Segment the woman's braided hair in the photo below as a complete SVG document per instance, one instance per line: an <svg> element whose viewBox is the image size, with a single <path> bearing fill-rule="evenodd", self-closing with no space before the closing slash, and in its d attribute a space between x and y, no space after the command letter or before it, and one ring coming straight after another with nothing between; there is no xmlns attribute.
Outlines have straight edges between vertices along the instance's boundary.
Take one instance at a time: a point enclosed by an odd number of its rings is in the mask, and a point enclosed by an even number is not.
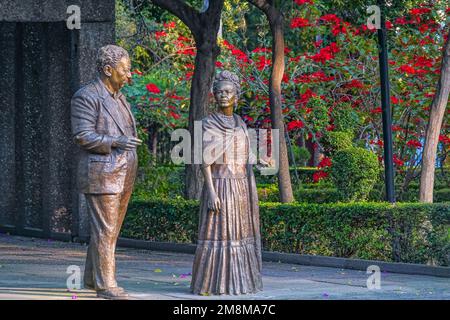
<svg viewBox="0 0 450 320"><path fill-rule="evenodd" d="M224 70L217 74L216 75L213 84L213 91L215 94L218 83L222 81L226 81L230 82L234 85L236 92L236 96L239 97L241 93L240 80L238 76L230 71Z"/></svg>

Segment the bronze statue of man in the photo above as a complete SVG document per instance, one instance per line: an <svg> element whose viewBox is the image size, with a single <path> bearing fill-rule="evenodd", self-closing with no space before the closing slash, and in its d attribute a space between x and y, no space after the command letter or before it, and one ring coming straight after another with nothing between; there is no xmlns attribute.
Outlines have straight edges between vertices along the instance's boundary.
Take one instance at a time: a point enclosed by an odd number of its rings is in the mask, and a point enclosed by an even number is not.
<svg viewBox="0 0 450 320"><path fill-rule="evenodd" d="M85 194L90 222L90 239L85 266L84 283L85 288L96 290L98 297L109 299L127 299L128 295L123 288L118 287L115 277L115 247L126 212L137 170L137 157L136 148L143 142L137 138L135 121L129 105L120 90L131 79L129 54L123 48L113 45L108 45L99 49L97 59L98 78L77 91L72 98L71 105L71 116L73 139L80 148L78 163L78 183L81 193Z"/></svg>

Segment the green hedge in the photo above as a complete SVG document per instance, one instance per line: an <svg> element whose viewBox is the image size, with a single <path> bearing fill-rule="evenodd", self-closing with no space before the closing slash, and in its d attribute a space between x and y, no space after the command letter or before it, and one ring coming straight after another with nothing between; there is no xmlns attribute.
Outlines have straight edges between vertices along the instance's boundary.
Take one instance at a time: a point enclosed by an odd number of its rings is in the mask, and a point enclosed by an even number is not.
<svg viewBox="0 0 450 320"><path fill-rule="evenodd" d="M319 169L314 167L298 167L295 171L295 167L290 167L290 175L293 182L293 184L296 180L295 181L296 174L295 172L296 170L298 175L301 182L306 183L312 183L313 181L313 174L318 171L319 171ZM256 181L259 184L268 184L277 183L278 180L277 175L261 175L257 169L256 168L254 169Z"/></svg>
<svg viewBox="0 0 450 320"><path fill-rule="evenodd" d="M321 203L325 203L338 202L339 195L336 188L328 186L324 186L321 188L302 188L294 191L294 196L297 202L303 202L320 204ZM277 185L272 184L270 185L264 185L258 186L258 196L260 201L265 202L279 202L279 193Z"/></svg>
<svg viewBox="0 0 450 320"><path fill-rule="evenodd" d="M393 205L386 203L347 203L319 204L297 203L293 204L261 203L260 209L263 244L265 250L343 257L419 263L427 263L431 259L440 265L449 265L450 237L450 203L433 204L411 203L400 203ZM120 236L145 240L190 243L196 240L199 207L197 201L173 200L150 200L131 202Z"/></svg>
<svg viewBox="0 0 450 320"><path fill-rule="evenodd" d="M310 185L303 185L305 186L294 191L294 196L297 202L305 202L317 204L339 202L339 195L336 188L329 184L321 184L316 185L312 184ZM259 200L266 202L279 202L279 192L276 184L260 184L258 187ZM442 189L438 189L434 191L434 202L438 203L443 202L450 202L450 188L446 188ZM411 189L402 195L401 199L396 198L398 201L407 202L418 202L419 198L419 191L416 189ZM378 202L382 201L384 198L383 191L375 187L369 195L369 201ZM398 191L395 195L399 195ZM379 184L378 187L382 188Z"/></svg>
<svg viewBox="0 0 450 320"><path fill-rule="evenodd" d="M121 236L136 239L155 241L179 242L186 243L195 242L198 223L198 217L199 205L197 201L191 200L191 201L180 199L170 200L164 199L150 200L134 200L130 202L127 213L121 233Z"/></svg>

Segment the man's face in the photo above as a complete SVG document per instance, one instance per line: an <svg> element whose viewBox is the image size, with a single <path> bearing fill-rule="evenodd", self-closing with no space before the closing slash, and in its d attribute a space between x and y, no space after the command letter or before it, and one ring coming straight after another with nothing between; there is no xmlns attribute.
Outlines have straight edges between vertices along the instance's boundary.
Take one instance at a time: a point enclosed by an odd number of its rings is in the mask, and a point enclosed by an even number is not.
<svg viewBox="0 0 450 320"><path fill-rule="evenodd" d="M120 61L117 64L115 68L110 67L110 71L111 75L109 78L110 83L114 89L115 90L117 91L121 89L127 82L131 82L131 74L130 70L131 66L130 59L126 57L122 57Z"/></svg>
<svg viewBox="0 0 450 320"><path fill-rule="evenodd" d="M235 87L232 82L226 81L220 81L217 85L214 92L215 98L220 108L226 108L232 106L233 106L236 101L236 91Z"/></svg>

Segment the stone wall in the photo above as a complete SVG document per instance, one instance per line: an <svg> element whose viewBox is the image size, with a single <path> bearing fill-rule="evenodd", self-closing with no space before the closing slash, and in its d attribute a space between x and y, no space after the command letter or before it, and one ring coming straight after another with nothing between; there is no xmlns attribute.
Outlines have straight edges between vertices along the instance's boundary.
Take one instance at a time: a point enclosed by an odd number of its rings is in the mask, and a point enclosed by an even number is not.
<svg viewBox="0 0 450 320"><path fill-rule="evenodd" d="M79 87L96 76L95 57L97 49L103 45L114 42L114 0L93 1L31 0L0 0L0 173L0 230L27 235L56 238L87 237L88 226L84 200L76 189L76 174L73 160L76 148L72 141L70 131L70 98ZM79 5L81 10L81 30L70 30L66 27L67 7L74 4Z"/></svg>

